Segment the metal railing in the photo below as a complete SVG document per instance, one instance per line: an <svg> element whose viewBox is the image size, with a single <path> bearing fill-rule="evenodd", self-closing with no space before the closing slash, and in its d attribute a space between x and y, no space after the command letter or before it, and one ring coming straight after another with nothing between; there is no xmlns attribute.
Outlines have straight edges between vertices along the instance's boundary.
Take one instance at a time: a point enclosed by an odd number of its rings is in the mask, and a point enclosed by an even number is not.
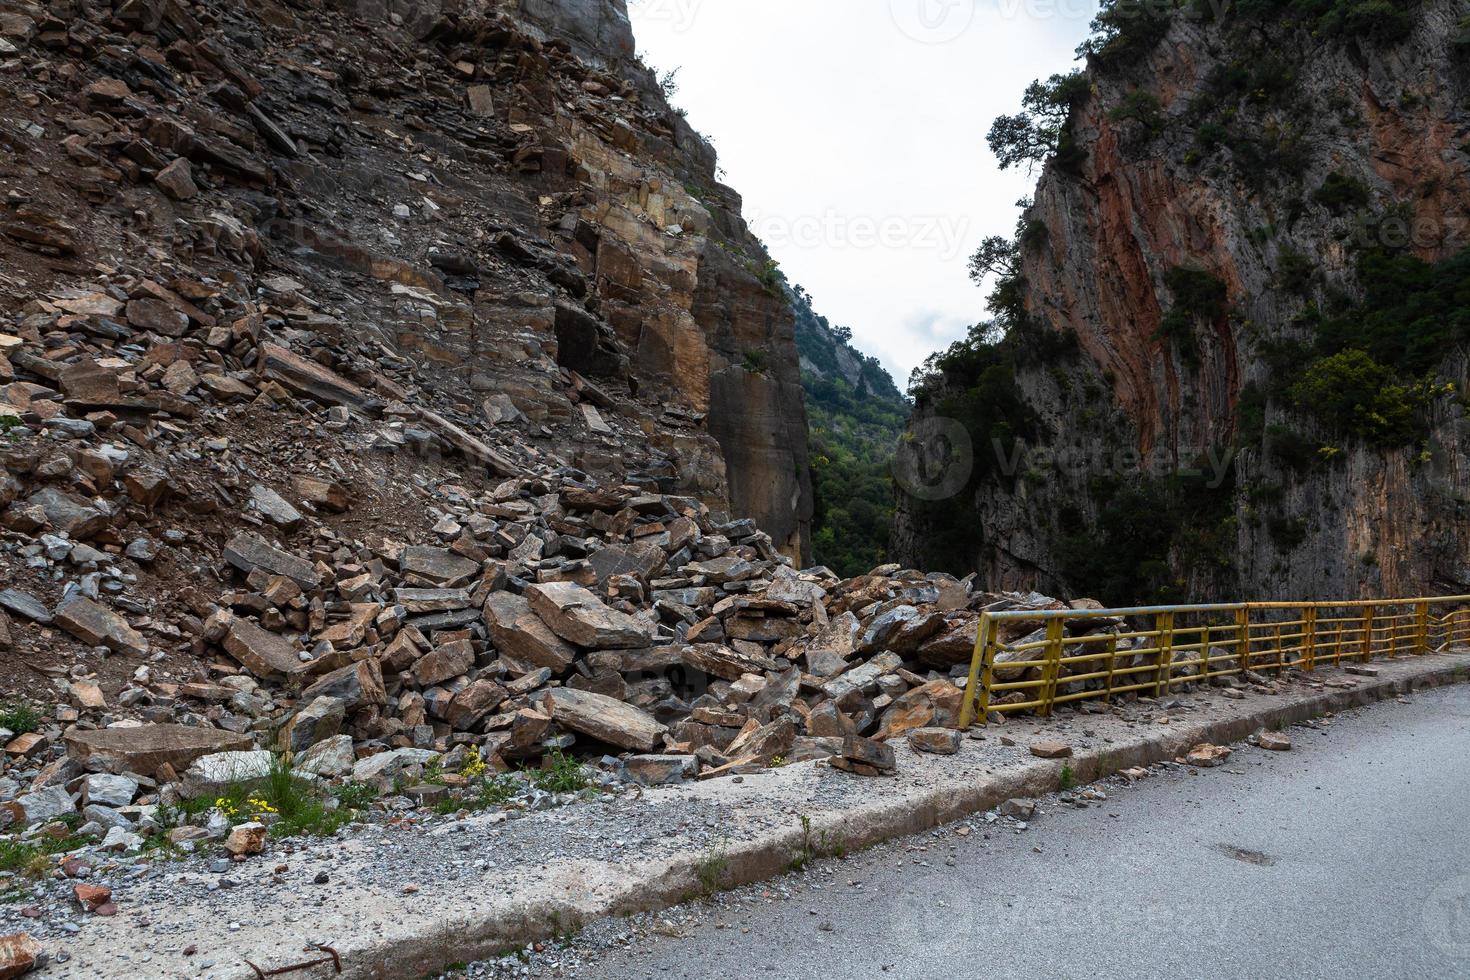
<svg viewBox="0 0 1470 980"><path fill-rule="evenodd" d="M985 612L981 616L960 722L963 729L995 712L1035 711L1048 716L1056 705L1134 693L1162 696L1181 683L1295 668L1311 671L1321 664L1366 663L1376 658L1420 655L1459 643L1470 643L1470 596L1296 603L1268 602L1105 609L1012 610Z"/></svg>

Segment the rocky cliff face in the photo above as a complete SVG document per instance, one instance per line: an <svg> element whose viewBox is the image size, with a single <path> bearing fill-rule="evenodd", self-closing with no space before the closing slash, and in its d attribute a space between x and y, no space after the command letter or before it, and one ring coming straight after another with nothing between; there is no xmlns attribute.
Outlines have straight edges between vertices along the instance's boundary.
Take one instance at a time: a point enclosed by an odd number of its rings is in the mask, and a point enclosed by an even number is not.
<svg viewBox="0 0 1470 980"><path fill-rule="evenodd" d="M622 0L574 3L557 0L365 0L294 5L6 3L19 57L7 66L23 99L6 139L24 195L75 226L67 263L18 259L30 290L79 286L78 269L131 254L134 271L164 282L186 271L230 283L252 312L267 318L301 303L311 317L280 316L304 348L354 347L358 380L372 388L372 362L401 359L467 423L495 426L505 442L524 442L543 463L573 465L602 480L646 479L758 521L792 557L809 557L805 430L790 311L759 279L769 260L740 219L740 198L715 180L715 151L668 106L650 72L633 59L634 40ZM748 350L769 351L765 374L744 370ZM54 76L33 59L43 53L67 66ZM297 287L259 292L268 280Z"/></svg>
<svg viewBox="0 0 1470 980"><path fill-rule="evenodd" d="M1407 16L1392 32L1233 15L1220 22L1176 16L1157 44L1138 43L1125 59L1093 59L1067 126L1077 151L1048 164L1019 234L1019 283L1027 324L1057 342L1045 360L1020 358L1015 383L1039 424L1019 473L974 480L955 505L983 527L974 562L993 585L1088 587L1076 574L1099 567L1079 553L1108 549L1110 539L1166 530L1152 555L1170 570L1142 594L1320 597L1462 591L1470 575L1463 475L1470 461L1460 402L1441 393L1413 398L1413 436L1390 439L1363 418L1376 414L1371 398L1359 399L1357 421L1324 420L1322 390L1340 392L1324 356L1365 347L1409 390L1427 375L1466 391L1465 359L1441 331L1432 358L1402 356L1422 326L1411 313L1364 331L1376 306L1409 303L1384 268L1445 270L1470 242L1470 156L1464 2L1394 4ZM921 558L932 521L911 500L900 506L899 554ZM1129 493L1147 516L1131 524L1118 501ZM1191 470L1222 477L1197 482Z"/></svg>

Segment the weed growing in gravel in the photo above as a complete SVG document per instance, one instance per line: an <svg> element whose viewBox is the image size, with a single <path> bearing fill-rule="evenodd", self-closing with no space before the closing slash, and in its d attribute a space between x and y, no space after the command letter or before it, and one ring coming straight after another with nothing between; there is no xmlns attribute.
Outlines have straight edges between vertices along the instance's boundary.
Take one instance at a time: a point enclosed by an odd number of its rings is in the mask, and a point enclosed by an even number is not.
<svg viewBox="0 0 1470 980"><path fill-rule="evenodd" d="M7 729L17 735L35 732L39 726L42 716L38 709L26 702L15 701L0 703L0 728Z"/></svg>
<svg viewBox="0 0 1470 980"><path fill-rule="evenodd" d="M378 793L372 786L355 782L348 782L334 788L333 793L341 806L347 809L357 811L364 810L378 799Z"/></svg>
<svg viewBox="0 0 1470 980"><path fill-rule="evenodd" d="M481 780L473 796L453 797L442 801L435 806L435 812L441 815L448 815L464 811L472 813L505 805L514 799L522 785L512 776L508 774L497 774Z"/></svg>
<svg viewBox="0 0 1470 980"><path fill-rule="evenodd" d="M591 784L584 767L574 759L565 755L560 749L553 749L547 754L543 768L529 772L533 786L545 792L554 793L576 793L585 789Z"/></svg>
<svg viewBox="0 0 1470 980"><path fill-rule="evenodd" d="M329 808L324 790L294 773L287 758L275 757L267 774L263 778L230 782L218 795L182 800L173 808L183 819L216 809L235 824L257 821L270 822L270 834L278 838L304 836L330 836L355 818L355 808L344 804Z"/></svg>
<svg viewBox="0 0 1470 980"><path fill-rule="evenodd" d="M1061 772L1060 781L1060 787L1062 791L1067 791L1072 789L1076 785L1075 774L1070 764L1064 764Z"/></svg>
<svg viewBox="0 0 1470 980"><path fill-rule="evenodd" d="M701 893L705 898L720 890L730 863L729 856L722 845L706 853L696 866L696 875L701 887Z"/></svg>
<svg viewBox="0 0 1470 980"><path fill-rule="evenodd" d="M792 872L802 870L813 861L822 858L844 858L847 853L847 843L844 836L823 831L818 834L813 834L811 818L802 814L799 818L802 831L801 839L792 854L789 868Z"/></svg>
<svg viewBox="0 0 1470 980"><path fill-rule="evenodd" d="M52 869L54 857L85 847L90 841L69 836L61 839L50 838L43 835L32 842L9 839L0 839L0 872L25 878L40 878Z"/></svg>

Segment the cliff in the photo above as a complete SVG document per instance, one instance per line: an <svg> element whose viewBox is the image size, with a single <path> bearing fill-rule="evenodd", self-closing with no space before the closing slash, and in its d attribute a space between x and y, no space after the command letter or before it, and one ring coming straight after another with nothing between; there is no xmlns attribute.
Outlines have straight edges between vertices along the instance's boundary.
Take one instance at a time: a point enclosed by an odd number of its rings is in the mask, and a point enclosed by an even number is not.
<svg viewBox="0 0 1470 980"><path fill-rule="evenodd" d="M808 558L811 503L792 316L783 297L761 280L769 260L740 218L740 197L715 179L715 152L668 104L651 73L634 59L634 41L623 0L450 0L224 4L160 2L97 4L6 2L15 94L5 139L12 210L37 205L74 229L64 248L50 247L35 228L1 240L7 264L26 272L11 309L40 292L93 287L88 270L106 266L156 281L199 280L202 309L260 316L276 336L393 401L374 375L387 365L411 372L456 422L528 466L571 466L607 482L646 481L757 521L788 555ZM745 371L745 354L768 351L766 372Z"/></svg>
<svg viewBox="0 0 1470 980"><path fill-rule="evenodd" d="M992 585L1109 591L1116 600L1237 595L1302 598L1462 591L1470 580L1464 500L1465 277L1462 255L1470 213L1470 115L1465 2L1379 4L1374 12L1339 3L1232 9L1218 21L1183 9L1156 25L1104 17L1082 80L1054 79L1046 94L1064 105L1064 127L1017 232L1014 268L1002 277L1015 300L1008 339L983 355L1004 366L1024 407L1027 452L1009 474L983 464L959 496L939 505L902 498L895 545L906 561L925 559L935 527L967 524L977 529L955 561L972 563ZM975 390L972 361L985 344L972 344L932 379L921 418ZM992 454L988 432L976 431L976 454ZM992 409L972 430L997 420Z"/></svg>

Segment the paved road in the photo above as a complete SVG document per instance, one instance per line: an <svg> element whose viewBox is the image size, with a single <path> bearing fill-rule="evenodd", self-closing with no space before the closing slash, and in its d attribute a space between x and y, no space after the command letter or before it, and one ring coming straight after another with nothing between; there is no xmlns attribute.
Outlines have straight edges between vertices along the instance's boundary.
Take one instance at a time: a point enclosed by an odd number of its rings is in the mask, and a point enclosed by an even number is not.
<svg viewBox="0 0 1470 980"><path fill-rule="evenodd" d="M1338 719L1325 731L1291 728L1292 753L1240 752L1223 768L1192 776L1182 771L1108 789L1109 801L1086 809L1054 808L1027 829L957 835L953 828L831 864L824 885L779 901L752 900L713 914L683 937L601 954L594 973L600 978L915 978L1231 978L1470 977L1470 685L1415 696L1411 705L1389 703ZM1252 862L1231 849L1258 853Z"/></svg>

